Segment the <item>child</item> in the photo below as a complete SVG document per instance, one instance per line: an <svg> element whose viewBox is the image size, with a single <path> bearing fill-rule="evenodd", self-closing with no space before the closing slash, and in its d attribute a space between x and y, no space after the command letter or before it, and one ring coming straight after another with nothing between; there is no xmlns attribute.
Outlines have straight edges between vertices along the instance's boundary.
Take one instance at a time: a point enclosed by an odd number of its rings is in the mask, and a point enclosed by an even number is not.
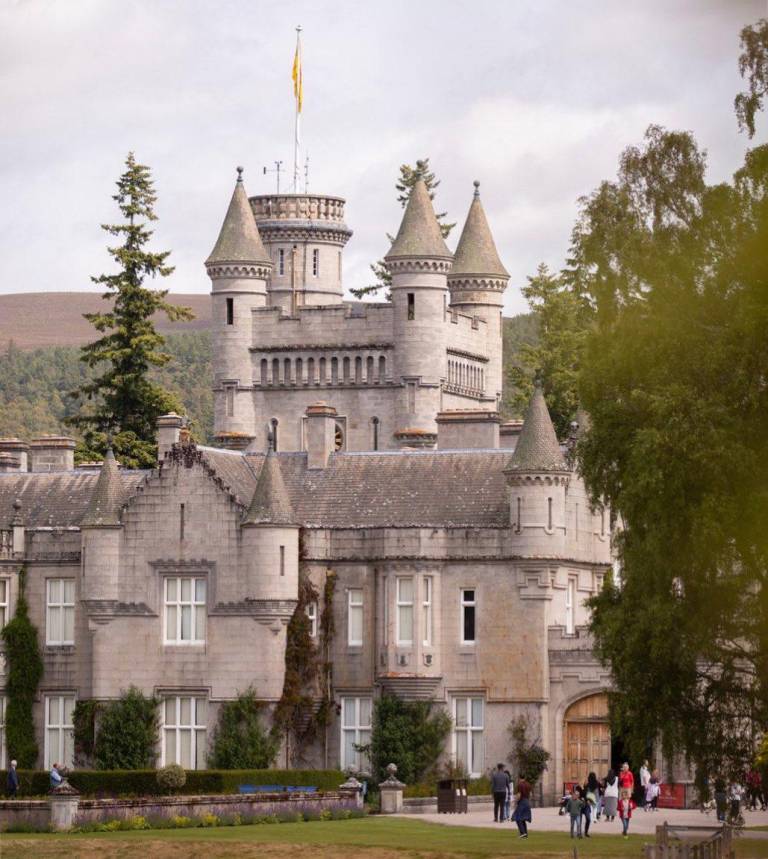
<svg viewBox="0 0 768 859"><path fill-rule="evenodd" d="M658 799L660 792L660 787L658 778L654 772L646 786L645 795L645 810L658 811Z"/></svg>
<svg viewBox="0 0 768 859"><path fill-rule="evenodd" d="M566 809L570 817L570 837L574 838L574 829L576 829L578 839L582 838L581 818L584 805L581 788L576 786L566 804Z"/></svg>
<svg viewBox="0 0 768 859"><path fill-rule="evenodd" d="M626 840L628 837L628 831L629 823L631 819L633 809L637 807L631 797L631 793L628 789L624 789L618 804L618 811L623 827L623 835Z"/></svg>
<svg viewBox="0 0 768 859"><path fill-rule="evenodd" d="M559 808L558 815L561 816L565 815L567 810L567 804L572 795L570 791L566 790L561 798L559 804Z"/></svg>

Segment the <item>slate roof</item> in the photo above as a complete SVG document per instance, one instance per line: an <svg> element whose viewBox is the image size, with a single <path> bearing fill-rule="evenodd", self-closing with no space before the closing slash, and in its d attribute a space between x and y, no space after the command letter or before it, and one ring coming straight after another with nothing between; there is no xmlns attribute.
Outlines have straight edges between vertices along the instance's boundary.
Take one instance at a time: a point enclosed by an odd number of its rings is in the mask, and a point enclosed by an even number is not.
<svg viewBox="0 0 768 859"><path fill-rule="evenodd" d="M238 178L216 245L206 261L206 265L229 262L271 263L270 257L264 247L241 179Z"/></svg>
<svg viewBox="0 0 768 859"><path fill-rule="evenodd" d="M274 453L269 452L263 460L254 492L246 515L243 520L243 524L276 525L292 525L296 523L290 500L284 483L278 458Z"/></svg>
<svg viewBox="0 0 768 859"><path fill-rule="evenodd" d="M451 259L451 254L443 239L425 183L420 179L412 189L398 233L385 260L399 258L419 258L423 257Z"/></svg>
<svg viewBox="0 0 768 859"><path fill-rule="evenodd" d="M120 518L121 508L125 500L125 496L117 462L110 447L107 452L90 499L89 505L81 521L81 527L116 526L120 524Z"/></svg>
<svg viewBox="0 0 768 859"><path fill-rule="evenodd" d="M508 278L509 274L500 260L477 189L480 183L476 183L476 190L454 256L450 277L473 275L485 275Z"/></svg>
<svg viewBox="0 0 768 859"><path fill-rule="evenodd" d="M557 471L563 471L567 469L545 400L541 386L537 383L527 409L518 441L507 468L511 472L524 472L529 473Z"/></svg>

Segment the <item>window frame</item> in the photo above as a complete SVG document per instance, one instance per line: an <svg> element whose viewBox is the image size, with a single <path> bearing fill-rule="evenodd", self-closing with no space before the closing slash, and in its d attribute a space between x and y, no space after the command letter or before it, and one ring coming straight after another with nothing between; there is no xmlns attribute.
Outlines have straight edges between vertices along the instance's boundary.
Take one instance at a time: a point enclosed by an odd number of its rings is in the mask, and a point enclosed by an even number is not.
<svg viewBox="0 0 768 859"><path fill-rule="evenodd" d="M44 706L44 763L46 769L50 769L55 761L59 763L70 769L74 767L74 728L73 719L68 725L64 720L65 700L71 699L72 703L70 713L73 714L77 701L76 693L68 693L45 694L43 698ZM50 734L54 731L59 735L57 740L58 750L55 760L51 752ZM65 731L69 733L69 745L71 752L71 760L64 759L63 755ZM51 702L57 701L58 723L49 722Z"/></svg>
<svg viewBox="0 0 768 859"><path fill-rule="evenodd" d="M575 635L575 609L577 586L577 581L575 576L569 576L567 582L565 596L565 635Z"/></svg>
<svg viewBox="0 0 768 859"><path fill-rule="evenodd" d="M319 249L315 248L312 252L312 273L313 277L319 277L320 271L320 258Z"/></svg>
<svg viewBox="0 0 768 859"><path fill-rule="evenodd" d="M11 582L10 577L0 576L0 591L2 591L2 597L0 600L0 629L8 623L10 619L10 594Z"/></svg>
<svg viewBox="0 0 768 859"><path fill-rule="evenodd" d="M310 624L310 637L314 639L317 637L318 627L318 603L316 599L306 604L305 611Z"/></svg>
<svg viewBox="0 0 768 859"><path fill-rule="evenodd" d="M462 646L474 646L477 640L477 587L462 587L460 590L460 640ZM470 608L473 609L473 629L474 637L471 639L465 639L466 619L466 610ZM465 594L471 591L473 595L471 600L465 599Z"/></svg>
<svg viewBox="0 0 768 859"><path fill-rule="evenodd" d="M395 595L396 613L396 643L398 647L412 647L414 642L414 633L415 615L414 611L415 595L415 576L396 576L396 591ZM411 637L408 639L402 637L403 617L403 610L410 609L410 615ZM411 588L411 595L410 600L402 599L402 584L409 581Z"/></svg>
<svg viewBox="0 0 768 859"><path fill-rule="evenodd" d="M285 275L285 248L278 248L278 275L282 276Z"/></svg>
<svg viewBox="0 0 768 859"><path fill-rule="evenodd" d="M432 576L424 576L422 579L422 598L421 602L422 612L422 645L428 647L432 647L433 627L433 618L432 614L433 598L433 590L434 584Z"/></svg>
<svg viewBox="0 0 768 859"><path fill-rule="evenodd" d="M170 573L162 576L163 630L163 646L198 647L205 646L206 642L208 607L208 576L199 573L189 574ZM191 609L190 613L191 617L190 624L192 637L188 639L182 638L183 614L182 609L187 606ZM169 638L169 610L173 606L176 610L176 638ZM200 607L204 608L202 638L197 637L197 610ZM188 579L191 583L191 598L187 600L182 600L182 583ZM168 589L170 581L176 582L177 596L173 602L169 602ZM203 582L204 594L202 601L197 599L197 582Z"/></svg>
<svg viewBox="0 0 768 859"><path fill-rule="evenodd" d="M365 739L365 732L369 743L371 739L373 715L373 700L371 695L342 695L341 700L341 712L339 721L340 727L340 769L344 770L351 766L358 772L370 770L370 758L361 752L354 751L355 761L346 760L346 733L354 730L354 745L367 745L359 740ZM368 725L362 725L360 717L362 701L368 702L368 710L370 714ZM353 701L354 717L354 724L349 724L345 721L348 709L346 702Z"/></svg>
<svg viewBox="0 0 768 859"><path fill-rule="evenodd" d="M364 592L363 588L348 588L347 607L347 643L349 647L362 647L363 643L364 629ZM353 609L356 617L359 611L360 623L360 638L352 638L352 627ZM353 602L353 595L360 594L360 602Z"/></svg>
<svg viewBox="0 0 768 859"><path fill-rule="evenodd" d="M452 744L452 759L457 766L463 763L459 760L458 747L458 734L466 734L467 761L464 762L470 778L476 778L484 774L485 744L485 699L479 696L465 695L457 695L452 698L451 714L453 719ZM482 744L480 761L474 760L473 743L473 737L476 733L480 735ZM481 718L479 726L474 723L474 702L479 702ZM460 726L459 711L460 701L465 708L466 724Z"/></svg>
<svg viewBox="0 0 768 859"><path fill-rule="evenodd" d="M46 647L75 646L75 609L76 597L75 593L76 583L74 578L52 577L46 579L45 597L46 601ZM51 619L53 611L57 611L60 616L59 620L61 635L61 639L52 639L51 634ZM65 619L68 609L71 609L72 621L72 636L71 640L64 637ZM57 602L51 602L51 586L57 582L61 588L61 599ZM65 598L66 583L71 583L72 589L72 601L68 602Z"/></svg>
<svg viewBox="0 0 768 859"><path fill-rule="evenodd" d="M209 701L204 695L191 693L185 694L178 694L163 695L161 706L161 765L166 766L172 763L180 762L180 751L181 747L180 738L181 732L187 732L191 734L190 744L191 764L190 769L199 770L206 769L207 760L208 728L208 713ZM190 725L181 724L182 699L190 699ZM169 731L174 731L174 743L175 751L174 760L168 760L167 735ZM167 713L167 705L169 701L174 701L175 717L175 724L170 724L166 721ZM204 735L204 759L201 763L198 759L197 740L200 733ZM205 722L200 722L198 718L198 707L201 700L205 706Z"/></svg>

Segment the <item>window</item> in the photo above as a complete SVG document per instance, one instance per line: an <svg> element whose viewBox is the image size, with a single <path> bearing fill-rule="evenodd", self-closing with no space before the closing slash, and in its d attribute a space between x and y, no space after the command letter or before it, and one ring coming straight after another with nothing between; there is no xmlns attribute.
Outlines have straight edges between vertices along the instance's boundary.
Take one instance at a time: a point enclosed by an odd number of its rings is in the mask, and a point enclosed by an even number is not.
<svg viewBox="0 0 768 859"><path fill-rule="evenodd" d="M363 642L363 589L349 589L348 594L348 644L351 646L362 646Z"/></svg>
<svg viewBox="0 0 768 859"><path fill-rule="evenodd" d="M233 387L229 386L226 389L226 417L234 417L234 401L235 391Z"/></svg>
<svg viewBox="0 0 768 859"><path fill-rule="evenodd" d="M407 293L407 320L415 320L415 293Z"/></svg>
<svg viewBox="0 0 768 859"><path fill-rule="evenodd" d="M370 766L368 755L355 748L370 744L371 736L372 698L342 697L341 770L352 767L358 772L368 770Z"/></svg>
<svg viewBox="0 0 768 859"><path fill-rule="evenodd" d="M432 642L432 577L424 577L422 585L423 589L422 602L422 638L424 646L431 646Z"/></svg>
<svg viewBox="0 0 768 859"><path fill-rule="evenodd" d="M74 602L75 584L73 579L47 579L47 602L46 641L47 645L74 645Z"/></svg>
<svg viewBox="0 0 768 859"><path fill-rule="evenodd" d="M229 296L226 300L226 325L234 325L234 299Z"/></svg>
<svg viewBox="0 0 768 859"><path fill-rule="evenodd" d="M165 643L174 644L203 644L205 640L206 600L206 582L205 578L181 577L165 577L164 582L165 626Z"/></svg>
<svg viewBox="0 0 768 859"><path fill-rule="evenodd" d="M517 533L521 533L522 528L521 515L522 501L521 497L517 497L516 502L517 512L517 516L516 527Z"/></svg>
<svg viewBox="0 0 768 859"><path fill-rule="evenodd" d="M338 422L335 424L334 435L334 451L342 451L345 447L345 441L344 424Z"/></svg>
<svg viewBox="0 0 768 859"><path fill-rule="evenodd" d="M375 416L371 418L373 434L372 445L373 451L378 451L379 447L378 445L379 423L379 418Z"/></svg>
<svg viewBox="0 0 768 859"><path fill-rule="evenodd" d="M410 578L396 578L397 625L396 639L399 646L410 646L413 642L413 614L414 580Z"/></svg>
<svg viewBox="0 0 768 859"><path fill-rule="evenodd" d="M279 422L277 418L272 418L270 422L271 426L272 440L272 449L274 452L278 452L278 424Z"/></svg>
<svg viewBox="0 0 768 859"><path fill-rule="evenodd" d="M278 275L285 275L285 251L282 247L278 251Z"/></svg>
<svg viewBox="0 0 768 859"><path fill-rule="evenodd" d="M162 754L163 766L175 763L186 769L204 769L206 765L206 741L207 701L203 698L180 696L165 698L163 709L163 743Z"/></svg>
<svg viewBox="0 0 768 859"><path fill-rule="evenodd" d="M5 626L9 619L9 603L10 581L6 578L0 578L0 629Z"/></svg>
<svg viewBox="0 0 768 859"><path fill-rule="evenodd" d="M314 249L312 253L312 273L315 277L319 276L319 249Z"/></svg>
<svg viewBox="0 0 768 859"><path fill-rule="evenodd" d="M565 607L566 614L565 627L565 632L570 635L574 633L575 629L575 609L576 587L576 578L569 577L567 585Z"/></svg>
<svg viewBox="0 0 768 859"><path fill-rule="evenodd" d="M476 612L475 589L461 589L461 640L462 644L474 644L476 636L475 624Z"/></svg>
<svg viewBox="0 0 768 859"><path fill-rule="evenodd" d="M552 531L553 527L553 500L550 496L547 500L547 530Z"/></svg>
<svg viewBox="0 0 768 859"><path fill-rule="evenodd" d="M318 605L316 601L307 604L306 609L307 618L308 618L310 626L310 635L313 639L317 637L318 625Z"/></svg>
<svg viewBox="0 0 768 859"><path fill-rule="evenodd" d="M55 762L69 768L73 766L73 734L74 730L72 717L76 698L72 695L56 695L45 698L46 729L45 738L45 768L50 769Z"/></svg>
<svg viewBox="0 0 768 859"><path fill-rule="evenodd" d="M338 251L338 278L340 282L342 278L342 256L341 251Z"/></svg>
<svg viewBox="0 0 768 859"><path fill-rule="evenodd" d="M478 777L485 771L484 762L484 741L483 736L484 714L484 702L482 698L459 697L454 699L453 715L454 719L453 746L453 754L456 765L467 772L470 777Z"/></svg>
<svg viewBox="0 0 768 859"><path fill-rule="evenodd" d="M5 724L6 698L0 695L0 769L6 769L7 764L6 759Z"/></svg>
<svg viewBox="0 0 768 859"><path fill-rule="evenodd" d="M285 545L279 546L280 564L280 576L285 576Z"/></svg>

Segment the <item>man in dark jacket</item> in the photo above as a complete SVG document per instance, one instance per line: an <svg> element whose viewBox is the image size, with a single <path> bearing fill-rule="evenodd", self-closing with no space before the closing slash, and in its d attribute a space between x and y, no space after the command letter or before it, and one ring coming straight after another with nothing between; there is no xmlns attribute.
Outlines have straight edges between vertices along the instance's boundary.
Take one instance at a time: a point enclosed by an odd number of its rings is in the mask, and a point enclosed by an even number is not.
<svg viewBox="0 0 768 859"><path fill-rule="evenodd" d="M504 763L499 763L496 770L492 773L491 780L491 788L493 796L494 806L494 822L503 822L504 812L504 805L506 800L507 790L509 783L509 778L504 771Z"/></svg>
<svg viewBox="0 0 768 859"><path fill-rule="evenodd" d="M19 784L19 778L17 770L17 760L11 760L7 773L7 794L9 798L15 798L17 795Z"/></svg>

